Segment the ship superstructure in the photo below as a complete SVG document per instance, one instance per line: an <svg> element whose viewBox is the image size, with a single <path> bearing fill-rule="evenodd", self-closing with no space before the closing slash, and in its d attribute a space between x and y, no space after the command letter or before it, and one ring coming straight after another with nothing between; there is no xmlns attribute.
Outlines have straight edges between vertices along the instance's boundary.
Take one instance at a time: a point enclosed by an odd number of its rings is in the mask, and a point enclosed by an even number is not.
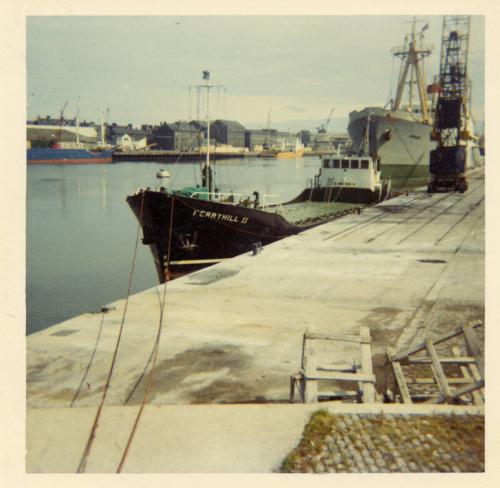
<svg viewBox="0 0 500 488"><path fill-rule="evenodd" d="M368 125L368 117L371 117L369 138L370 142L369 152L371 156L381 161L382 178L390 177L395 188L409 187L424 183L428 175L428 159L432 144L430 138L432 127L432 105L427 92L433 93L433 86L426 87L426 77L424 61L432 52L433 47L424 43L424 32L428 27L427 23L417 32L417 20L413 19L412 32L406 36L404 45L393 49L393 55L401 60L401 65L395 97L390 103L390 107L368 107L359 111L354 111L349 114L350 121L348 131L353 143L353 148L357 151L361 150Z"/></svg>

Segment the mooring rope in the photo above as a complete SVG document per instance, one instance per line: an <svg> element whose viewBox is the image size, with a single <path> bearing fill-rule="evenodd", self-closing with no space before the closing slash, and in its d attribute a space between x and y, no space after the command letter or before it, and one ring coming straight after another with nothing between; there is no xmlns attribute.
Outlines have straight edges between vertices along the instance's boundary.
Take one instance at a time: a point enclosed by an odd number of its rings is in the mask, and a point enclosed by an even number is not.
<svg viewBox="0 0 500 488"><path fill-rule="evenodd" d="M84 384L86 380L94 359L97 349L102 333L103 325L105 316L107 312L104 309L101 314L101 318L98 330L97 338L90 358L77 390L76 391L70 404L70 407L73 407L79 396Z"/></svg>
<svg viewBox="0 0 500 488"><path fill-rule="evenodd" d="M136 431L153 384L154 373L156 369L160 339L163 326L163 321L166 298L166 294L168 279L168 263L170 262L170 258L172 235L175 199L173 197L172 200L169 231L167 251L167 265L165 268L165 281L163 291L158 328L153 353L153 360L146 389L138 412L120 461L116 471L117 473L121 472L127 457L132 442L135 436Z"/></svg>
<svg viewBox="0 0 500 488"><path fill-rule="evenodd" d="M141 199L141 203L138 222L138 226L134 251L131 269L129 276L127 293L121 322L112 360L101 399L88 439L77 470L77 473L84 473L88 459L95 437L98 424L105 400L109 389L111 378L113 373L117 355L122 335L131 289L133 273L134 273L141 227L144 203L144 193Z"/></svg>
<svg viewBox="0 0 500 488"><path fill-rule="evenodd" d="M134 385L127 396L122 405L127 405L134 395L137 389L142 382L148 370L154 354L154 343L153 347L141 373L138 377ZM160 285L155 287L156 294L158 301L159 309L161 310L162 303L161 300L161 296L158 290Z"/></svg>
<svg viewBox="0 0 500 488"><path fill-rule="evenodd" d="M413 174L419 164L421 159L425 153L421 156L420 160L416 160L410 152L406 144L400 135L397 132L397 135L402 144L407 152L410 158L414 163L403 182L398 189L402 189L406 187L405 186L407 182Z"/></svg>

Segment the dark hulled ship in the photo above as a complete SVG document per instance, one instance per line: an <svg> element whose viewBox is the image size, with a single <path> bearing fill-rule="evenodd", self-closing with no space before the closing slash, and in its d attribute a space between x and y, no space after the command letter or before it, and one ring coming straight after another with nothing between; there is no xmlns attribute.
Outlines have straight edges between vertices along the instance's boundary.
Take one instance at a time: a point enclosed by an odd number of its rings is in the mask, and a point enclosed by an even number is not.
<svg viewBox="0 0 500 488"><path fill-rule="evenodd" d="M185 188L179 191L170 191L165 188L140 190L126 199L143 228L143 244L149 245L154 259L160 282L186 274L250 251L256 246L263 246L338 218L352 212L357 212L360 207L387 198L391 189L381 183L379 163L367 157L351 156L324 156L319 174L315 178L313 185L305 189L294 199L286 203L266 205L260 202L258 193L254 191L252 198L239 195L210 192L209 187Z"/></svg>
<svg viewBox="0 0 500 488"><path fill-rule="evenodd" d="M251 196L220 192L213 186L213 172L207 146L206 159L202 172L202 187L190 187L175 191L161 187L157 190L148 189L140 190L126 199L143 229L143 243L150 246L161 282L177 277L250 251L255 246L263 246L335 219L354 211L361 205L365 205L386 197L389 190L381 184L379 162L367 156L324 156L319 173L312 184L291 201L283 204L254 192ZM208 72L204 72L205 88L210 89ZM210 122L207 114L207 141L210 141Z"/></svg>
<svg viewBox="0 0 500 488"><path fill-rule="evenodd" d="M359 205L351 203L342 203L335 200L336 194L332 193L330 202L325 201L326 190L318 188L304 191L295 199L287 204L270 206L264 209L258 207L257 194L253 201L244 200L237 203L223 200L208 199L202 188L170 192L165 189L155 190L146 189L126 198L143 229L143 243L149 245L154 259L160 282L186 274L252 250L254 245L263 246L347 214ZM284 217L288 211L291 221Z"/></svg>

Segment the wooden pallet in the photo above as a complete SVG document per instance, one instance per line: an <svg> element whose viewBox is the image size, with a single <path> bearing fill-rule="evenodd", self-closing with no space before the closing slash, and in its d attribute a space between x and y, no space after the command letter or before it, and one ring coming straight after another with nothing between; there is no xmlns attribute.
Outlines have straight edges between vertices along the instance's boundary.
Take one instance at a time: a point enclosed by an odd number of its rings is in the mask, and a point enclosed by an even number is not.
<svg viewBox="0 0 500 488"><path fill-rule="evenodd" d="M392 366L396 384L402 403L411 403L422 400L426 403L454 403L458 401L480 405L484 405L484 357L481 351L480 344L474 329L483 325L478 321L458 327L451 332L443 335L434 340L427 338L415 346L397 354L391 348L387 352L388 358ZM456 336L463 336L468 356L462 356L458 347L451 347L452 357L440 357L435 349L436 344L445 343ZM407 366L410 371L415 366L429 364L433 373L433 378L420 378L410 372L405 375L402 366ZM438 394L428 394L416 393L411 390L414 385L436 385L438 389ZM446 377L443 365L455 365L463 377ZM428 356L422 357L414 356L421 351L427 351Z"/></svg>
<svg viewBox="0 0 500 488"><path fill-rule="evenodd" d="M305 403L314 403L322 399L356 400L366 403L373 403L375 399L375 377L373 373L371 354L371 341L369 329L361 326L359 336L349 335L333 335L317 334L307 329L303 336L301 370L290 378L290 401L295 402L295 390L299 393L301 401ZM312 341L328 341L351 342L359 344L361 360L361 365L357 365L355 361L352 366L337 368L327 368L319 366L313 347L307 345ZM329 390L319 389L319 383L324 382L355 382L359 385L357 390Z"/></svg>

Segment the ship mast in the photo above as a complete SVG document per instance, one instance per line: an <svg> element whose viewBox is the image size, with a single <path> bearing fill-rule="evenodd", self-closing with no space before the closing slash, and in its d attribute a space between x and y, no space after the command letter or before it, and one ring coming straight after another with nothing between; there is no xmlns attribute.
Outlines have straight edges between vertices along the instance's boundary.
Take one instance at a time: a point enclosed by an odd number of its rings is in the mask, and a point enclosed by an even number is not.
<svg viewBox="0 0 500 488"><path fill-rule="evenodd" d="M392 110L400 110L403 96L407 82L408 73L410 72L410 92L408 108L413 111L413 87L416 82L419 95L421 111L423 121L429 121L428 101L425 88L425 83L423 71L421 67L421 61L432 53L432 46L425 46L421 43L417 42L416 26L417 20L414 18L412 22L412 31L409 38L407 36L404 46L395 48L392 51L394 56L401 58L403 63L398 82L397 91ZM428 27L427 23L421 30L419 34L420 42L423 38L423 33ZM405 43L408 39L408 44Z"/></svg>
<svg viewBox="0 0 500 488"><path fill-rule="evenodd" d="M109 107L105 109L103 107L101 110L101 145L104 147L106 144L106 127L108 123L109 111Z"/></svg>
<svg viewBox="0 0 500 488"><path fill-rule="evenodd" d="M77 148L80 148L79 128L79 108L78 108L75 116L75 120L76 138L76 142Z"/></svg>
<svg viewBox="0 0 500 488"><path fill-rule="evenodd" d="M213 185L212 171L210 165L210 156L209 152L210 148L210 90L214 88L218 90L222 89L225 91L225 86L221 85L212 85L210 82L210 71L202 71L202 79L205 80L205 84L192 86L188 89L196 88L197 98L197 117L199 113L199 105L200 93L202 89L206 89L207 94L206 107L207 140L206 147L206 157L205 166L202 171L202 177L203 185L206 185L208 189L208 197L210 201L212 199Z"/></svg>
<svg viewBox="0 0 500 488"><path fill-rule="evenodd" d="M210 78L210 73L207 71L203 71L203 79L206 80L207 98L207 111L206 115L207 129L207 137L206 160L206 166L205 168L208 185L209 200L213 199L212 198L212 192L213 188L210 165L209 149L210 143L210 117L209 112Z"/></svg>
<svg viewBox="0 0 500 488"><path fill-rule="evenodd" d="M80 148L79 128L79 106L80 96L78 96L77 106L77 110L75 116L75 120L76 140L76 144L77 148Z"/></svg>

